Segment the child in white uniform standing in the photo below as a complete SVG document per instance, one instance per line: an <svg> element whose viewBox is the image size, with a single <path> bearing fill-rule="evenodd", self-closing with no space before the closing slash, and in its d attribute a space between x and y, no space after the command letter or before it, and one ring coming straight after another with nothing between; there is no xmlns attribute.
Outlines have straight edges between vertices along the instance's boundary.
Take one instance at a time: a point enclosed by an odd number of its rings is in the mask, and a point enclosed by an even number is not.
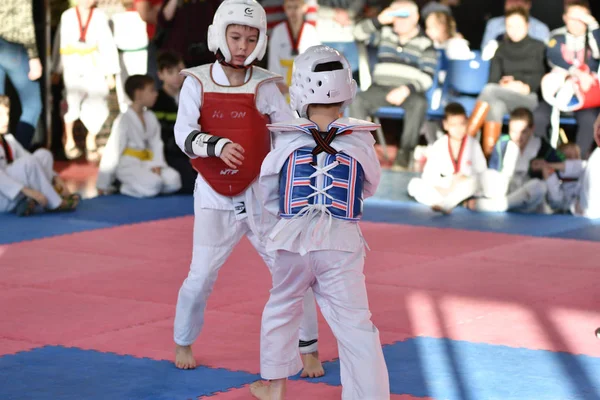
<svg viewBox="0 0 600 400"><path fill-rule="evenodd" d="M468 120L465 109L459 103L449 103L444 110L443 126L447 134L436 141L428 151L426 164L421 178L412 178L408 186L408 193L420 203L430 206L434 210L449 214L456 206L476 193L479 187L479 175L486 171L487 165L484 154L478 141L467 134L467 128Z"/></svg>
<svg viewBox="0 0 600 400"><path fill-rule="evenodd" d="M62 14L54 45L53 64L52 73L63 74L68 110L64 117L66 138L65 145L65 154L72 159L80 157L81 152L76 146L73 135L73 124L79 118L88 131L86 146L89 159L95 162L98 158L96 138L109 114L107 97L110 89L115 88L115 76L119 71L119 60L116 45L106 15L95 7L96 0L78 0L76 6L68 9Z"/></svg>
<svg viewBox="0 0 600 400"><path fill-rule="evenodd" d="M176 344L176 366L183 369L194 368L196 364L191 349L203 326L205 307L220 268L243 236L247 236L270 269L273 260L265 250L263 237L270 224L276 222L261 213L256 181L262 161L271 148L271 135L266 126L268 122L279 122L293 118L291 110L277 87L281 77L251 64L263 57L267 46L265 10L255 0L225 0L216 11L213 22L208 31L208 46L217 56L217 62L182 71L186 76L181 92L175 134L177 144L192 160L193 166L199 173L194 194L194 226L193 253L190 271L179 292L174 325L174 340ZM306 376L320 376L324 374L317 352L317 319L313 293L307 295L304 308L305 318L300 335L300 351L303 355Z"/></svg>
<svg viewBox="0 0 600 400"><path fill-rule="evenodd" d="M326 46L314 46L296 58L290 92L292 106L302 118L270 126L271 130L278 133L274 148L262 165L260 180L261 190L267 211L282 218L269 234L267 249L276 253L271 294L263 312L261 335L261 377L271 381L268 386L259 381L251 385L251 393L260 400L285 399L287 377L297 374L302 365L295 351L298 328L302 319L302 298L311 287L321 310L337 339L341 364L342 400L389 400L390 394L388 374L377 329L371 321L363 270L365 253L365 245L358 223L361 217L363 199L374 194L380 181L381 171L371 132L379 125L355 119L338 118L344 107L354 99L356 88L349 63L340 53Z"/></svg>
<svg viewBox="0 0 600 400"><path fill-rule="evenodd" d="M284 77L284 84L280 85L283 94L287 94L291 83L293 62L296 56L303 53L309 47L321 44L317 34L316 29L313 25L305 21L305 15L309 5L303 0L284 0L283 7L287 19L274 27L270 36L269 44L268 65L268 70Z"/></svg>

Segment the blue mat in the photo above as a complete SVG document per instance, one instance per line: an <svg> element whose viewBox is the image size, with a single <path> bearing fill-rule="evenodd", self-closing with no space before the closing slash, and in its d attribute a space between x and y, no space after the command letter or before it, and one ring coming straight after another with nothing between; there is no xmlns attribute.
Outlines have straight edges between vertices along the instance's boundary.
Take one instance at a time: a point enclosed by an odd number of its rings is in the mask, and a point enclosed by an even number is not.
<svg viewBox="0 0 600 400"><path fill-rule="evenodd" d="M243 386L260 379L259 375L204 367L199 367L193 370L183 371L176 369L172 362L138 358L94 351L60 347L43 347L14 355L0 356L0 399L7 400L11 399L18 400L30 399L41 400L129 400L136 399L155 400L192 399Z"/></svg>
<svg viewBox="0 0 600 400"><path fill-rule="evenodd" d="M545 351L434 338L418 337L384 347L384 354L389 371L391 390L392 394L407 394L417 397L428 397L447 400L564 400L568 399L589 400L598 400L600 396L600 358ZM339 378L339 360L324 364L327 373L324 377L310 380L336 386L341 384Z"/></svg>
<svg viewBox="0 0 600 400"><path fill-rule="evenodd" d="M461 208L456 209L451 215L447 216L432 212L429 208L404 198L401 190L390 192L390 186L385 186L383 192L365 202L364 213L364 221L394 223L421 226L471 230L545 237L567 238L579 240L600 241L600 220L595 221L568 215L542 215L499 213L477 213ZM193 197L188 195L159 197L150 199L136 199L120 195L84 199L78 210L72 213L43 214L25 218L20 218L10 214L0 214L0 244L5 244L91 230L189 215L193 215Z"/></svg>

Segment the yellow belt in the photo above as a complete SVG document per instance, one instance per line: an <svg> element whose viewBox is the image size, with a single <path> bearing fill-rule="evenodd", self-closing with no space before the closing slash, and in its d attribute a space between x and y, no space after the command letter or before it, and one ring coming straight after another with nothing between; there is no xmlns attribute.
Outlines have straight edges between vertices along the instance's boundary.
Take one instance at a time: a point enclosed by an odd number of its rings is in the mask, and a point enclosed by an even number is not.
<svg viewBox="0 0 600 400"><path fill-rule="evenodd" d="M146 150L139 150L131 148L127 148L123 151L123 155L125 155L137 158L142 161L149 161L153 159L153 152L149 150L145 149Z"/></svg>
<svg viewBox="0 0 600 400"><path fill-rule="evenodd" d="M67 46L60 49L60 54L65 55L72 55L77 54L82 56L91 54L97 51L98 49L96 46L84 47Z"/></svg>

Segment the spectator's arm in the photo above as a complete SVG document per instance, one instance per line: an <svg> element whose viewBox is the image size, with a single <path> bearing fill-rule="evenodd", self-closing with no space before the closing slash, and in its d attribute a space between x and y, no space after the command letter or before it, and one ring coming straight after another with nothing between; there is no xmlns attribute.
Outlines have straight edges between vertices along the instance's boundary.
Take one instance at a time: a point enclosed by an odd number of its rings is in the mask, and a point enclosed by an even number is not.
<svg viewBox="0 0 600 400"><path fill-rule="evenodd" d="M433 77L436 71L438 63L438 53L433 46L429 46L423 53L419 62L419 70L414 78L413 82L407 85L411 93L416 92L424 92L431 88L433 81Z"/></svg>
<svg viewBox="0 0 600 400"><path fill-rule="evenodd" d="M135 3L135 8L138 13L143 21L150 24L156 25L158 21L158 16L161 6L159 5L153 6L149 1L145 0L136 0Z"/></svg>
<svg viewBox="0 0 600 400"><path fill-rule="evenodd" d="M158 25L165 26L170 24L174 17L176 13L179 1L180 0L166 0L163 4L158 14Z"/></svg>
<svg viewBox="0 0 600 400"><path fill-rule="evenodd" d="M355 25L353 32L355 39L360 42L364 42L370 44L377 45L379 41L380 33L382 26L377 17L373 18L364 20Z"/></svg>
<svg viewBox="0 0 600 400"><path fill-rule="evenodd" d="M558 39L558 35L554 35L549 41L546 50L546 57L549 65L553 68L557 67L567 71L573 66L565 61L562 54L561 49L561 45Z"/></svg>
<svg viewBox="0 0 600 400"><path fill-rule="evenodd" d="M503 76L502 57L503 47L505 46L500 45L491 61L490 66L490 70L488 79L488 83L499 83Z"/></svg>
<svg viewBox="0 0 600 400"><path fill-rule="evenodd" d="M505 26L504 17L496 17L498 18L493 18L489 20L486 26L483 38L481 43L481 47L482 51L488 43L493 40L496 40L497 37L503 35L505 32Z"/></svg>

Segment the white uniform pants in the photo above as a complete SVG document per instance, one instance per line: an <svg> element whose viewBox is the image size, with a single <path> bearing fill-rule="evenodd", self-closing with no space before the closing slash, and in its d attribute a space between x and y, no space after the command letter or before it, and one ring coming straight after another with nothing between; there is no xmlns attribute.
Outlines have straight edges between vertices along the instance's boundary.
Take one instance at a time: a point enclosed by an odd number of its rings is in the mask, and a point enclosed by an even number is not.
<svg viewBox="0 0 600 400"><path fill-rule="evenodd" d="M364 275L364 251L351 252L333 251L312 251L303 256L285 251L278 251L273 269L273 286L270 297L263 312L261 339L261 376L265 379L282 379L296 374L303 367L296 348L298 337L297 331L302 319L303 299L306 292L312 288L322 313L337 339L341 366L342 400L389 400L390 394L388 373L383 354L378 331L371 321Z"/></svg>
<svg viewBox="0 0 600 400"><path fill-rule="evenodd" d="M125 195L138 198L150 197L154 197L160 194L167 194L176 192L182 187L181 178L178 172L170 167L162 167L160 175L152 172L150 166L143 162L141 163L121 165L117 168L116 177L121 183L120 192Z"/></svg>
<svg viewBox="0 0 600 400"><path fill-rule="evenodd" d="M589 218L600 218L600 148L596 148L592 153L589 158L583 177L581 179L581 189L579 195L579 200L577 208L577 213Z"/></svg>
<svg viewBox="0 0 600 400"><path fill-rule="evenodd" d="M455 207L463 201L473 196L478 191L478 184L476 179L472 177L466 177L461 179L457 179L454 184L451 191L444 196L430 183L420 178L414 178L410 181L407 189L410 196L420 203L429 206L440 206L445 209L451 209Z"/></svg>
<svg viewBox="0 0 600 400"><path fill-rule="evenodd" d="M204 322L204 314L208 298L211 293L219 271L241 238L246 235L265 262L271 271L273 259L265 250L265 244L257 234L250 229L247 218L240 221L236 219L233 211L206 209L201 208L195 200L195 213L192 263L188 275L179 291L174 326L174 340L176 344L184 346L192 344L201 332ZM294 334L295 340L294 349L298 353L299 340L310 341L318 338L318 329L316 308L312 292L307 292L306 297L304 317L300 316L303 321L300 327L300 336ZM317 342L310 346L303 347L299 350L306 354L317 350ZM248 208L246 212L253 212Z"/></svg>
<svg viewBox="0 0 600 400"><path fill-rule="evenodd" d="M69 108L64 116L64 121L68 123L80 119L88 131L92 134L98 134L109 114L108 101L107 99L109 92L108 86L104 77L99 73L89 74L70 73L65 72L64 77L66 96L66 100Z"/></svg>
<svg viewBox="0 0 600 400"><path fill-rule="evenodd" d="M475 207L478 211L491 212L515 211L527 213L537 212L544 207L547 190L546 182L539 179L530 179L509 193L505 195L507 186L505 177L495 170L487 170L482 176L482 180L483 194L486 198L477 199Z"/></svg>
<svg viewBox="0 0 600 400"><path fill-rule="evenodd" d="M48 199L48 209L55 209L59 207L62 202L62 198L55 190L52 184L52 179L48 177L48 170L42 166L42 162L40 162L40 158L48 158L45 156L40 156L43 152L40 153L36 152L34 156L25 156L18 159L6 167L5 172L16 181L21 183L26 187L39 191ZM0 212L10 212L15 208L22 196L21 194L14 199L10 199L0 194ZM47 160L42 161L47 163Z"/></svg>

